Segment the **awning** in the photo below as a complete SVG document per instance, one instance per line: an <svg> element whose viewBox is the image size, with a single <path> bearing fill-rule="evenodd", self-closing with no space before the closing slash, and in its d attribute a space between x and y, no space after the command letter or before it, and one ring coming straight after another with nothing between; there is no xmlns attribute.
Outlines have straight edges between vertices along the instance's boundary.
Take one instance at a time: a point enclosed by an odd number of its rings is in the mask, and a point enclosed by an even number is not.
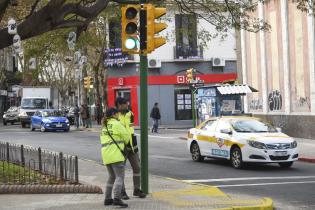
<svg viewBox="0 0 315 210"><path fill-rule="evenodd" d="M257 90L247 85L242 84L240 85L227 85L217 86L217 90L221 93L220 94L224 95L241 94L245 94L254 92L258 92Z"/></svg>

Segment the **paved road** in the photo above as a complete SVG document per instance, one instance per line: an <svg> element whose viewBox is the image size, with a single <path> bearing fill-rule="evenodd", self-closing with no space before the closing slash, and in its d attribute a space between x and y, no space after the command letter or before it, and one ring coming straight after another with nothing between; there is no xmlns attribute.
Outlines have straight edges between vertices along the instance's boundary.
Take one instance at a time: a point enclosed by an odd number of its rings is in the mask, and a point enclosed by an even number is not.
<svg viewBox="0 0 315 210"><path fill-rule="evenodd" d="M193 183L199 183L218 186L227 193L260 196L273 198L276 204L277 209L315 209L315 164L300 162L296 162L291 169L283 169L276 165L250 166L246 169L242 170L236 170L231 167L229 162L217 160L209 159L202 163L198 163L191 161L190 155L187 151L186 146L186 141L178 139L187 131L179 130L163 130L160 134L150 135L149 142L149 157L150 173L157 175L164 176L187 181ZM71 131L68 133L59 132L53 133L30 132L29 129L22 129L18 126L10 126L4 127L0 125L0 141L5 141L42 147L50 150L59 151L70 154L77 155L81 158L91 159L100 162L100 150L98 133L82 131Z"/></svg>

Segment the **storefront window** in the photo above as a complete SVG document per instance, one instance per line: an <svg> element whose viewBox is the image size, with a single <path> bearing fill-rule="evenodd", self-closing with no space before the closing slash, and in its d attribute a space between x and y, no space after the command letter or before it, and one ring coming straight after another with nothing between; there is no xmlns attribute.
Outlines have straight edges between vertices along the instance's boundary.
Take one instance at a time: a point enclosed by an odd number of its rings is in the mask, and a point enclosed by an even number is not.
<svg viewBox="0 0 315 210"><path fill-rule="evenodd" d="M191 91L188 89L182 89L180 90L175 90L175 120L192 120L192 98Z"/></svg>

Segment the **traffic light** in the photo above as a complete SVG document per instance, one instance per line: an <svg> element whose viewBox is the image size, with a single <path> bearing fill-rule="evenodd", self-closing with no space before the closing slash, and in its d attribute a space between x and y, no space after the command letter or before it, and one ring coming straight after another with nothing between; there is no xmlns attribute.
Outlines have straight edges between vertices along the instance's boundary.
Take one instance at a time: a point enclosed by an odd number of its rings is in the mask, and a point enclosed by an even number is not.
<svg viewBox="0 0 315 210"><path fill-rule="evenodd" d="M84 77L84 88L88 88L86 89L90 88L90 81L89 77Z"/></svg>
<svg viewBox="0 0 315 210"><path fill-rule="evenodd" d="M122 14L122 44L122 51L131 54L139 54L140 52L139 46L140 44L140 40L139 35L140 37L139 30L139 19L140 5L133 4L129 4L129 5L122 6L121 10Z"/></svg>
<svg viewBox="0 0 315 210"><path fill-rule="evenodd" d="M188 83L192 83L194 80L194 75L195 71L192 67L191 69L186 70L186 76Z"/></svg>
<svg viewBox="0 0 315 210"><path fill-rule="evenodd" d="M89 88L91 88L92 90L94 83L94 78L93 77L89 77Z"/></svg>
<svg viewBox="0 0 315 210"><path fill-rule="evenodd" d="M166 39L162 37L155 37L155 33L156 34L167 28L167 24L163 23L155 22L155 19L157 19L166 14L166 8L157 8L153 5L152 4L148 4L146 5L147 15L147 48L146 53L150 53L156 49L157 48L165 44L166 43Z"/></svg>

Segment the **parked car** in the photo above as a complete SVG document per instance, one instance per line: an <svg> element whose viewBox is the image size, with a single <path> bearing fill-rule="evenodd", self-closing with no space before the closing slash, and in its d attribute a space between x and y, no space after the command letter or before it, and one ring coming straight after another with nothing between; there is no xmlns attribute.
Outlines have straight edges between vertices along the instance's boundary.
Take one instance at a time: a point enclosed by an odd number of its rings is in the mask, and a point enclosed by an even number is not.
<svg viewBox="0 0 315 210"><path fill-rule="evenodd" d="M48 109L44 110L36 111L32 117L31 118L31 123L30 127L32 132L36 129L40 129L41 132L62 130L66 132L70 131L70 125L69 120L65 117L64 117L63 113L57 110L52 109Z"/></svg>
<svg viewBox="0 0 315 210"><path fill-rule="evenodd" d="M13 106L15 107L10 107L5 113L4 111L3 118L3 125L7 125L7 123L11 123L13 125L15 123L20 121L19 118L18 113L19 115L19 107L17 107Z"/></svg>
<svg viewBox="0 0 315 210"><path fill-rule="evenodd" d="M194 161L201 161L206 157L217 158L221 158L229 160L234 168L242 168L244 164L249 162L254 163L277 163L282 167L287 168L292 166L293 162L298 160L298 156L297 142L292 138L283 133L278 129L269 124L266 123L257 118L241 116L240 117L232 116L227 116L223 117L211 118L205 121L195 128L189 129L187 145Z"/></svg>

